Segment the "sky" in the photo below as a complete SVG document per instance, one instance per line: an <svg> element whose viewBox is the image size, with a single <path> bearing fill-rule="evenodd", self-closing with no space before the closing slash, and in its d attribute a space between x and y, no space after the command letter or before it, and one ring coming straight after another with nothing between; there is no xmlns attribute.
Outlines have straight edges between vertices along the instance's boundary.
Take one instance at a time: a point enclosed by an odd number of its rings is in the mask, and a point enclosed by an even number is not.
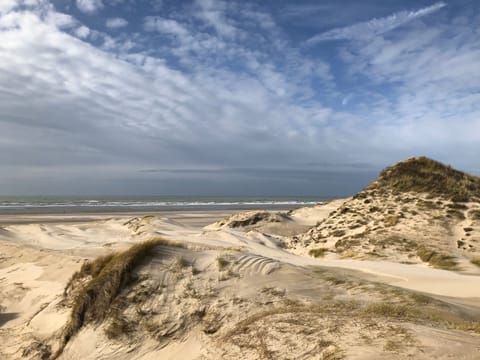
<svg viewBox="0 0 480 360"><path fill-rule="evenodd" d="M346 196L362 189L385 167L412 156L425 155L468 172L480 175L480 2L475 0L435 1L414 0L234 1L210 0L0 0L0 195L157 195Z"/></svg>

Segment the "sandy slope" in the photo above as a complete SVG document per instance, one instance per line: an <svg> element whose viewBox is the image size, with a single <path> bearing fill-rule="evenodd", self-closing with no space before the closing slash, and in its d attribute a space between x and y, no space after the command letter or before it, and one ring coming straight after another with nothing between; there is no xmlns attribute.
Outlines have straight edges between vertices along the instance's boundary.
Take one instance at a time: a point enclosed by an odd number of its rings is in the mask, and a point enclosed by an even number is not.
<svg viewBox="0 0 480 360"><path fill-rule="evenodd" d="M417 358L451 358L459 354L474 360L480 346L480 335L458 330L435 329L412 321L390 320L380 317L371 323L352 309L356 315L347 321L348 316L331 312L323 313L318 310L298 310L298 306L325 304L339 300L365 301L409 298L409 292L401 295L380 284L390 284L435 295L474 319L480 306L480 276L435 269L425 265L412 265L386 261L366 261L347 259L317 259L284 251L285 235L315 224L345 202L339 201L321 206L291 211L282 234L282 222L245 229L233 229L227 226L202 227L206 222L214 220L210 214L202 214L209 221L202 221L199 214L182 217L160 217L156 216L101 218L95 221L66 223L60 219L42 224L4 224L0 230L0 342L6 345L0 349L0 359L39 358L48 352L44 344L51 343L68 319L69 308L63 295L64 285L85 259L127 248L131 245L153 237L160 237L189 243L189 249L161 249L155 260L138 270L146 277L124 296L138 296L142 287L151 291L149 299L143 299L138 308L126 307L124 315L141 328L128 341L107 339L101 330L108 325L86 326L66 347L62 359L156 359L233 358L238 359L275 358L333 359L346 357L350 359ZM285 312L268 314L252 322L255 326L238 325L250 315L282 306L286 308ZM218 257L224 257L228 263L223 270L218 264ZM326 266L332 270L318 272L311 266ZM356 270L339 276L338 268ZM178 266L179 258L186 259L186 267Z"/></svg>

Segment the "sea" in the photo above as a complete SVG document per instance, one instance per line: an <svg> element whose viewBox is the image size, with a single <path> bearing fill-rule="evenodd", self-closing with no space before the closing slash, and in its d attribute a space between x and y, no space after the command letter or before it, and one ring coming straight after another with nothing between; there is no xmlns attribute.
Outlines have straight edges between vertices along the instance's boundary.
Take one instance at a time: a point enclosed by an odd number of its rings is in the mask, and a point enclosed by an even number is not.
<svg viewBox="0 0 480 360"><path fill-rule="evenodd" d="M0 214L67 214L84 213L137 212L176 211L246 210L251 209L291 209L323 203L329 199L317 197L207 197L173 196L131 196L119 197L107 196L69 197L47 196L0 196Z"/></svg>

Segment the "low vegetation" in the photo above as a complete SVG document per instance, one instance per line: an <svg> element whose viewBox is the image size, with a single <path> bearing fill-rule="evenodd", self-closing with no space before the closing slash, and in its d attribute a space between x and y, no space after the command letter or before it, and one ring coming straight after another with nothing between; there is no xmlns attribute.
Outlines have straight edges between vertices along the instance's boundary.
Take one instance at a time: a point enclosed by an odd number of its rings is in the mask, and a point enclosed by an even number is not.
<svg viewBox="0 0 480 360"><path fill-rule="evenodd" d="M305 313L314 316L335 316L341 319L353 319L357 322L361 319L373 319L421 324L428 324L432 326L448 329L456 329L476 332L480 334L480 322L466 320L459 315L453 313L446 307L440 305L433 305L428 297L424 296L418 301L403 303L399 303L384 301L373 302L365 305L360 302L352 301L325 301L319 304L302 304L297 302L287 301L286 305L263 311L254 314L246 318L240 322L230 331L224 337L225 340L229 340L235 336L249 331L254 328L257 322L262 321L270 317L283 314L299 314ZM308 326L312 319L311 317L307 317L309 322L304 325Z"/></svg>
<svg viewBox="0 0 480 360"><path fill-rule="evenodd" d="M475 209L470 211L469 212L468 214L469 216L472 220L480 220L480 211L479 209Z"/></svg>
<svg viewBox="0 0 480 360"><path fill-rule="evenodd" d="M161 239L153 239L133 246L126 251L110 254L85 263L78 272L73 275L66 289L66 293L81 279L89 279L81 284L79 289L75 289L73 303L70 318L63 330L60 349L53 358L58 357L67 343L86 323L93 322L100 323L109 315L112 309L111 305L122 289L135 279L134 270L150 256L154 248L162 245L169 246L183 247L183 244ZM112 333L126 325L121 321L117 324L113 324Z"/></svg>
<svg viewBox="0 0 480 360"><path fill-rule="evenodd" d="M432 266L436 268L448 270L453 270L457 269L458 265L454 257L450 255L443 253L439 252L436 250L432 249L422 246L417 249L417 256L423 261L428 263Z"/></svg>
<svg viewBox="0 0 480 360"><path fill-rule="evenodd" d="M475 176L469 175L426 157L421 157L417 158L412 158L392 166L384 170L376 182L372 183L367 189L374 190L391 190L396 193L409 192L426 193L432 196L437 196L446 198L456 202L462 202L469 201L475 198L480 198L480 178Z"/></svg>
<svg viewBox="0 0 480 360"><path fill-rule="evenodd" d="M475 259L471 259L470 262L475 265L480 267L480 258L473 258Z"/></svg>
<svg viewBox="0 0 480 360"><path fill-rule="evenodd" d="M217 264L219 270L222 271L227 268L227 267L230 263L230 261L225 258L221 256L220 256L216 258Z"/></svg>
<svg viewBox="0 0 480 360"><path fill-rule="evenodd" d="M322 257L330 250L327 248L314 248L316 249L312 249L309 251L309 255L315 257L315 258Z"/></svg>
<svg viewBox="0 0 480 360"><path fill-rule="evenodd" d="M447 216L455 218L459 220L465 220L465 216L463 212L459 210L453 209L448 209L447 212Z"/></svg>

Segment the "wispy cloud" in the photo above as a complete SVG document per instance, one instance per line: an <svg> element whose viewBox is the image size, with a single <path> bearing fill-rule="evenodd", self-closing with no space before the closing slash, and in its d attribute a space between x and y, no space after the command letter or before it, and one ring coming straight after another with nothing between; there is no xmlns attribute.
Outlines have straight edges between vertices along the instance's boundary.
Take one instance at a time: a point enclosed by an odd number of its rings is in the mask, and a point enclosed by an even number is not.
<svg viewBox="0 0 480 360"><path fill-rule="evenodd" d="M372 38L377 35L385 33L414 20L430 14L439 10L447 5L445 2L439 2L430 6L414 11L402 11L394 13L386 17L380 18L375 18L368 21L354 24L346 27L336 28L317 35L307 40L307 44L315 44L323 41L340 40L355 40Z"/></svg>
<svg viewBox="0 0 480 360"><path fill-rule="evenodd" d="M96 12L104 7L102 0L76 0L76 4L78 9L82 12L91 14Z"/></svg>
<svg viewBox="0 0 480 360"><path fill-rule="evenodd" d="M117 18L111 18L107 19L105 24L107 28L115 29L127 26L128 25L128 21L123 18L115 17Z"/></svg>
<svg viewBox="0 0 480 360"><path fill-rule="evenodd" d="M147 16L144 20L144 29L147 31L157 31L161 33L179 36L183 37L189 35L189 31L182 25L176 21L171 19L166 19L159 16Z"/></svg>
<svg viewBox="0 0 480 360"><path fill-rule="evenodd" d="M236 35L236 28L230 23L228 19L225 15L225 11L228 5L228 3L221 0L196 0L195 3L197 9L194 14L200 19L210 26L214 28L217 33L221 36L225 37L230 38Z"/></svg>

